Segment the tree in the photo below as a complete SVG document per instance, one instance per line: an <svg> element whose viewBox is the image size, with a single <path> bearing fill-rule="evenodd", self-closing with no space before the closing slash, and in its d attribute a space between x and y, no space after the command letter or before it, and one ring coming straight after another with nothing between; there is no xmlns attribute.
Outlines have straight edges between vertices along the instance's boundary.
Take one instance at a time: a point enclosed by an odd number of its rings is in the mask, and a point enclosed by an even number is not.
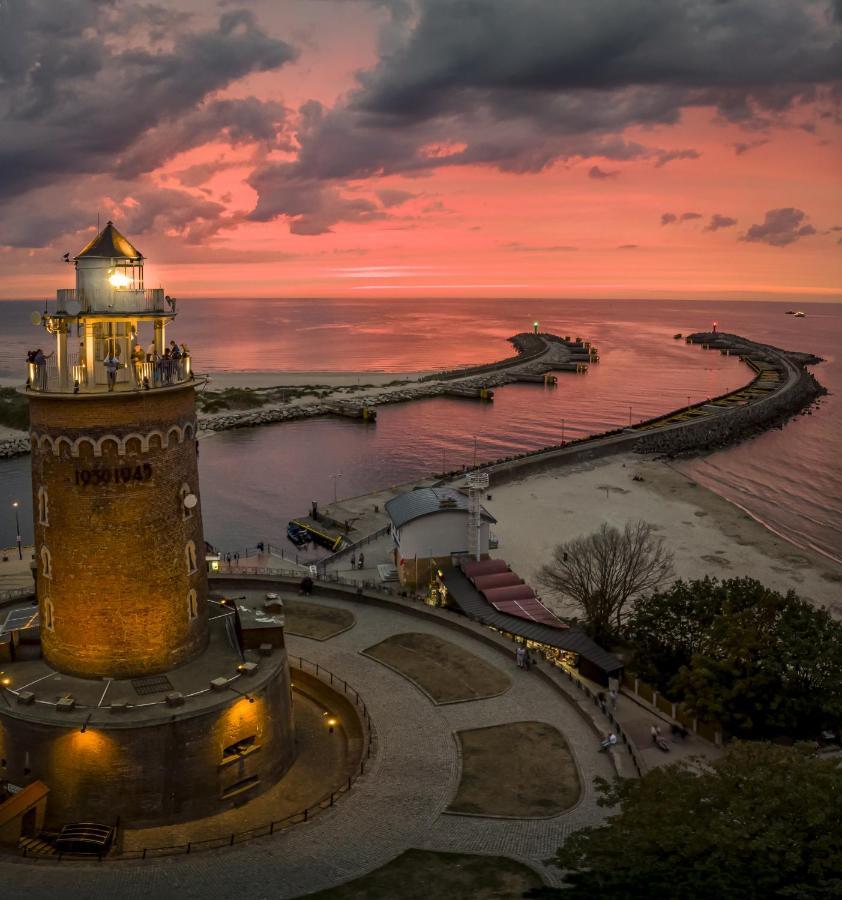
<svg viewBox="0 0 842 900"><path fill-rule="evenodd" d="M538 574L538 581L558 598L570 598L581 610L589 633L597 640L610 641L619 635L631 600L642 593L655 590L671 575L673 555L664 547L663 539L655 536L653 526L643 521L626 524L622 532L604 523L597 532L559 545L555 548L551 562L544 565Z"/></svg>
<svg viewBox="0 0 842 900"><path fill-rule="evenodd" d="M669 590L640 599L627 623L627 636L635 649L635 667L640 676L653 682L671 699L680 701L701 719L718 720L728 733L746 737L770 737L780 735L811 737L824 728L836 728L842 721L842 625L791 592L782 595L747 577L722 581L708 578L701 581L676 582Z"/></svg>
<svg viewBox="0 0 842 900"><path fill-rule="evenodd" d="M550 862L566 870L564 889L536 889L525 896L619 900L655 897L694 900L758 900L762 898L793 898L842 897L842 768L836 759L816 760L804 747L786 748L758 742L734 743L723 757L711 763L693 759L650 771L639 780L619 780L611 785L599 779L600 804L618 810L602 825L573 833Z"/></svg>

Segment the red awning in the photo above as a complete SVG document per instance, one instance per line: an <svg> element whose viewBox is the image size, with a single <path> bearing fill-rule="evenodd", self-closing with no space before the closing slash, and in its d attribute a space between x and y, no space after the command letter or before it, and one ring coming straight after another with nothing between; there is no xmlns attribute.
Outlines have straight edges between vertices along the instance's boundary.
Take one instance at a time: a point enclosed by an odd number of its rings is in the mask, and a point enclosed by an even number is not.
<svg viewBox="0 0 842 900"><path fill-rule="evenodd" d="M523 580L514 572L504 572L478 576L472 579L474 585L480 592L492 588L504 587L522 584Z"/></svg>
<svg viewBox="0 0 842 900"><path fill-rule="evenodd" d="M491 588L481 591L488 602L495 604L502 602L529 599L535 599L535 593L528 585L521 583L521 584Z"/></svg>
<svg viewBox="0 0 842 900"><path fill-rule="evenodd" d="M509 571L509 567L505 561L501 559L487 559L485 560L466 560L462 562L461 567L463 572L468 578L472 579L478 576L505 572Z"/></svg>

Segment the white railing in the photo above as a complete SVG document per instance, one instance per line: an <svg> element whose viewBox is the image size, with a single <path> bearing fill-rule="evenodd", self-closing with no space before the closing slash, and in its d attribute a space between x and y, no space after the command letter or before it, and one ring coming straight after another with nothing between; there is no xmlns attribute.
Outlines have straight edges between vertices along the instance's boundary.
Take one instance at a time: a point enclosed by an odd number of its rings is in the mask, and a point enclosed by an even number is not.
<svg viewBox="0 0 842 900"><path fill-rule="evenodd" d="M121 314L126 313L165 312L165 298L163 289L128 289L104 288L100 290L57 289L57 310L67 312L70 304L78 301L81 311L87 313Z"/></svg>

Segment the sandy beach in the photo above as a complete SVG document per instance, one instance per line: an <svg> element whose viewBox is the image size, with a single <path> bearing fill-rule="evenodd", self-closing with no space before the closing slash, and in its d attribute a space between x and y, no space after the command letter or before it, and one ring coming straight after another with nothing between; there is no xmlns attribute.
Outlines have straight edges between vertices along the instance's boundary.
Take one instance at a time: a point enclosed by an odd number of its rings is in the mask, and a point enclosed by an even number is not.
<svg viewBox="0 0 842 900"><path fill-rule="evenodd" d="M603 522L622 528L627 521L641 519L653 524L675 556L675 576L686 579L716 576L721 578L749 576L782 593L791 589L804 598L842 618L842 565L781 539L730 502L699 485L668 463L629 454L533 476L491 490L492 499L484 504L499 521L493 529L501 542L495 555L505 559L525 580L534 584L541 565L549 559L554 545L597 530ZM631 480L638 473L644 481Z"/></svg>

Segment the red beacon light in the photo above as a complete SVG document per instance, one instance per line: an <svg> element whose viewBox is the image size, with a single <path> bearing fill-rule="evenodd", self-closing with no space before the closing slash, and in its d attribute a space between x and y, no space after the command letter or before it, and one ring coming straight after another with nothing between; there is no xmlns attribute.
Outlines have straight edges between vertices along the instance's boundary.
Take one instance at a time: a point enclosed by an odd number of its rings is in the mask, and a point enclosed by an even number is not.
<svg viewBox="0 0 842 900"><path fill-rule="evenodd" d="M718 324L715 320L713 323L713 333L716 333Z"/></svg>

